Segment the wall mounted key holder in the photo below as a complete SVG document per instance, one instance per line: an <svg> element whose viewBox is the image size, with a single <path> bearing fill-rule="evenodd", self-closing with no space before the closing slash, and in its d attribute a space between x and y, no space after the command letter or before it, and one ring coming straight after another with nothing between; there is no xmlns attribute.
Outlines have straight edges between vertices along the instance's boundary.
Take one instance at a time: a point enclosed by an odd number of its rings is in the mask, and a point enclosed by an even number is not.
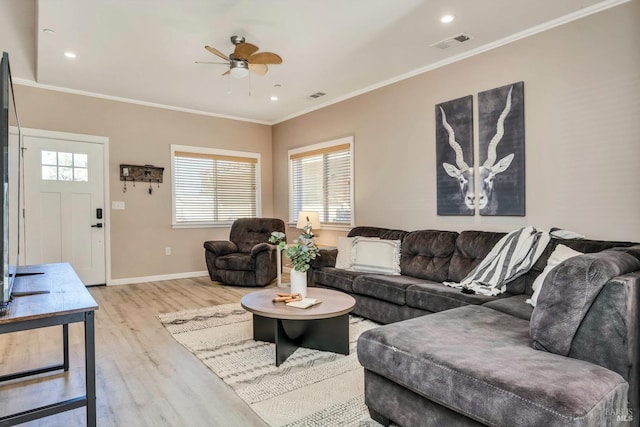
<svg viewBox="0 0 640 427"><path fill-rule="evenodd" d="M127 192L127 181L132 182L134 187L136 182L149 182L149 187L148 192L151 196L153 192L152 184L157 183L159 189L159 184L163 182L163 175L164 167L156 167L152 165L140 165L120 164L120 180L124 182L123 192Z"/></svg>

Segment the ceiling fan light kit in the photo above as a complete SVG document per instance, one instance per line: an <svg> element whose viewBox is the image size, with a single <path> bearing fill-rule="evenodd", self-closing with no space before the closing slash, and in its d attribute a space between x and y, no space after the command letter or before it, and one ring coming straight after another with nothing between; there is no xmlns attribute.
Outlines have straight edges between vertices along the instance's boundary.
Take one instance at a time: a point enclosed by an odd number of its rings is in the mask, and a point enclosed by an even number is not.
<svg viewBox="0 0 640 427"><path fill-rule="evenodd" d="M234 52L227 56L217 49L210 46L205 46L206 50L228 62L229 66L229 70L222 74L223 76L229 74L236 78L245 78L249 73L249 71L259 75L264 75L268 70L267 64L282 64L282 58L277 54L270 52L265 52L255 53L260 49L256 46L245 42L245 38L241 36L231 36L230 40L235 46Z"/></svg>
<svg viewBox="0 0 640 427"><path fill-rule="evenodd" d="M230 73L232 77L237 78L242 78L246 77L249 73L249 69L247 61L237 60L230 60Z"/></svg>

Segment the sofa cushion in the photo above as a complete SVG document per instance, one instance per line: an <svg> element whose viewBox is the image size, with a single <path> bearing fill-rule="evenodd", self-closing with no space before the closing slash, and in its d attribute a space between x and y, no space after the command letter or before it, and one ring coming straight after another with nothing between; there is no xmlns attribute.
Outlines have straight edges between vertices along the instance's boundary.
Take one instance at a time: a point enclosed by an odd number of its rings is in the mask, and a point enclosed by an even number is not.
<svg viewBox="0 0 640 427"><path fill-rule="evenodd" d="M366 226L358 226L350 230L347 237L354 237L358 236L369 237L377 237L382 239L395 240L402 240L408 232L403 230L394 230L385 228Z"/></svg>
<svg viewBox="0 0 640 427"><path fill-rule="evenodd" d="M551 271L554 268L562 262L571 257L581 255L582 253L574 250L564 245L559 244L550 256L544 269L535 279L532 286L533 293L530 299L527 299L527 303L534 307L536 306L537 300L542 290L542 287L547 276Z"/></svg>
<svg viewBox="0 0 640 427"><path fill-rule="evenodd" d="M488 307L493 309L513 316L528 321L531 317L533 311L533 307L525 302L529 296L525 294L519 294L521 295L516 295L506 298L499 299L483 304L484 307Z"/></svg>
<svg viewBox="0 0 640 427"><path fill-rule="evenodd" d="M384 275L372 275L368 274L359 276L353 281L352 287L353 293L372 297L399 305L404 305L406 301L405 298L406 289L412 285L423 282L423 280L401 275L396 276Z"/></svg>
<svg viewBox="0 0 640 427"><path fill-rule="evenodd" d="M598 252L615 247L628 247L633 244L629 242L609 241L574 239L562 239L552 238L546 249L532 268L525 276L525 293L532 296L533 292L532 286L535 280L542 272L547 264L549 258L559 244L564 245L572 249L582 253L593 253Z"/></svg>
<svg viewBox="0 0 640 427"><path fill-rule="evenodd" d="M325 249L327 248L320 248L316 257L310 261L310 266L314 269L318 269L324 267L335 267L338 252L337 248Z"/></svg>
<svg viewBox="0 0 640 427"><path fill-rule="evenodd" d="M455 248L455 244L459 233L453 232L429 230L413 231L406 235L402 243L400 265L402 274L438 282L447 281L450 260Z"/></svg>
<svg viewBox="0 0 640 427"><path fill-rule="evenodd" d="M460 289L452 288L436 282L425 282L410 286L406 291L406 304L412 307L433 312L437 312L441 311L473 304L479 305L501 298L505 298L512 295L507 293L496 296L489 296L478 294L470 294L462 293Z"/></svg>
<svg viewBox="0 0 640 427"><path fill-rule="evenodd" d="M565 356L569 353L574 336L596 297L609 280L617 276L632 272L640 269L640 260L633 255L616 249L609 249L601 252L572 257L562 263L550 272L544 282L544 291L541 293L531 318L530 331L533 347Z"/></svg>
<svg viewBox="0 0 640 427"><path fill-rule="evenodd" d="M495 245L506 233L475 231L462 231L456 240L455 250L452 256L449 267L447 280L453 282L460 282L482 261Z"/></svg>
<svg viewBox="0 0 640 427"><path fill-rule="evenodd" d="M226 270L247 271L255 269L255 258L248 253L242 253L238 252L230 254L217 257L214 261L214 264L217 269Z"/></svg>
<svg viewBox="0 0 640 427"><path fill-rule="evenodd" d="M640 294L640 270L616 277L607 283L589 309L573 338L570 351L568 357L584 360L610 369L618 373L633 385L630 397L640 404L638 397L639 393L638 368L640 364L639 352L640 348L638 329Z"/></svg>
<svg viewBox="0 0 640 427"><path fill-rule="evenodd" d="M365 368L391 380L428 399L489 425L599 426L616 424L614 414L626 413L626 403L628 384L620 375L608 369L586 362L532 349L529 345L528 322L483 306L468 306L388 325L366 331L359 337L357 351L359 361Z"/></svg>
<svg viewBox="0 0 640 427"><path fill-rule="evenodd" d="M550 240L548 232L539 230L532 226L527 226L513 231L502 237L485 257L460 283L444 281L445 285L468 290L487 295L498 295L507 291L507 284L527 273L547 246Z"/></svg>
<svg viewBox="0 0 640 427"><path fill-rule="evenodd" d="M355 278L366 273L333 268L334 267L324 267L322 268L313 270L312 284L319 284L325 287L338 289L349 293L353 293L352 284Z"/></svg>

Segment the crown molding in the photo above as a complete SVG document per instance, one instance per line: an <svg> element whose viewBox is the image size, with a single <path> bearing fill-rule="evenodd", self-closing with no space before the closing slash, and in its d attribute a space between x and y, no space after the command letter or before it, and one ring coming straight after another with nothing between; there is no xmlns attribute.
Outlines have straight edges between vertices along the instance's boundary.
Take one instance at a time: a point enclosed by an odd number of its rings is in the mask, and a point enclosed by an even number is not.
<svg viewBox="0 0 640 427"><path fill-rule="evenodd" d="M303 115L344 101L375 90L466 59L534 35L628 2L633 0L606 0L596 4L509 36L446 59L349 93L326 102L299 111L271 121L267 121L221 114L169 105L113 96L97 93L43 84L31 80L18 78L13 80L16 84L61 92L150 107L225 119L272 126Z"/></svg>
<svg viewBox="0 0 640 427"><path fill-rule="evenodd" d="M15 84L60 92L103 99L107 100L127 103L144 106L194 114L226 119L253 123L267 125L272 125L272 122L258 120L240 117L226 115L174 106L132 99L73 89L51 85L42 84L34 81L20 78L13 79Z"/></svg>
<svg viewBox="0 0 640 427"><path fill-rule="evenodd" d="M329 106L372 91L416 76L463 60L517 41L554 28L631 1L632 0L607 0L566 15L501 39L494 42L483 45L463 53L412 71L364 88L301 111L294 113L273 121L273 125L280 123Z"/></svg>

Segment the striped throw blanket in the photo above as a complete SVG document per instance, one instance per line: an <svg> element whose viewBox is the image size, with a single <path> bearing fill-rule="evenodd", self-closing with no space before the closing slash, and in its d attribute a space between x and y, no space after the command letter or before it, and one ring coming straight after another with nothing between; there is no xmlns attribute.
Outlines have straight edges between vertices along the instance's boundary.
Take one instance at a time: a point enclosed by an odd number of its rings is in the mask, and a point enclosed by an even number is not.
<svg viewBox="0 0 640 427"><path fill-rule="evenodd" d="M487 295L497 295L505 292L507 283L524 274L533 266L544 250L550 240L550 236L548 232L538 230L534 227L528 226L512 232L503 237L492 249L487 255L460 283L450 282L444 282L445 285L457 288L467 289L476 293Z"/></svg>

